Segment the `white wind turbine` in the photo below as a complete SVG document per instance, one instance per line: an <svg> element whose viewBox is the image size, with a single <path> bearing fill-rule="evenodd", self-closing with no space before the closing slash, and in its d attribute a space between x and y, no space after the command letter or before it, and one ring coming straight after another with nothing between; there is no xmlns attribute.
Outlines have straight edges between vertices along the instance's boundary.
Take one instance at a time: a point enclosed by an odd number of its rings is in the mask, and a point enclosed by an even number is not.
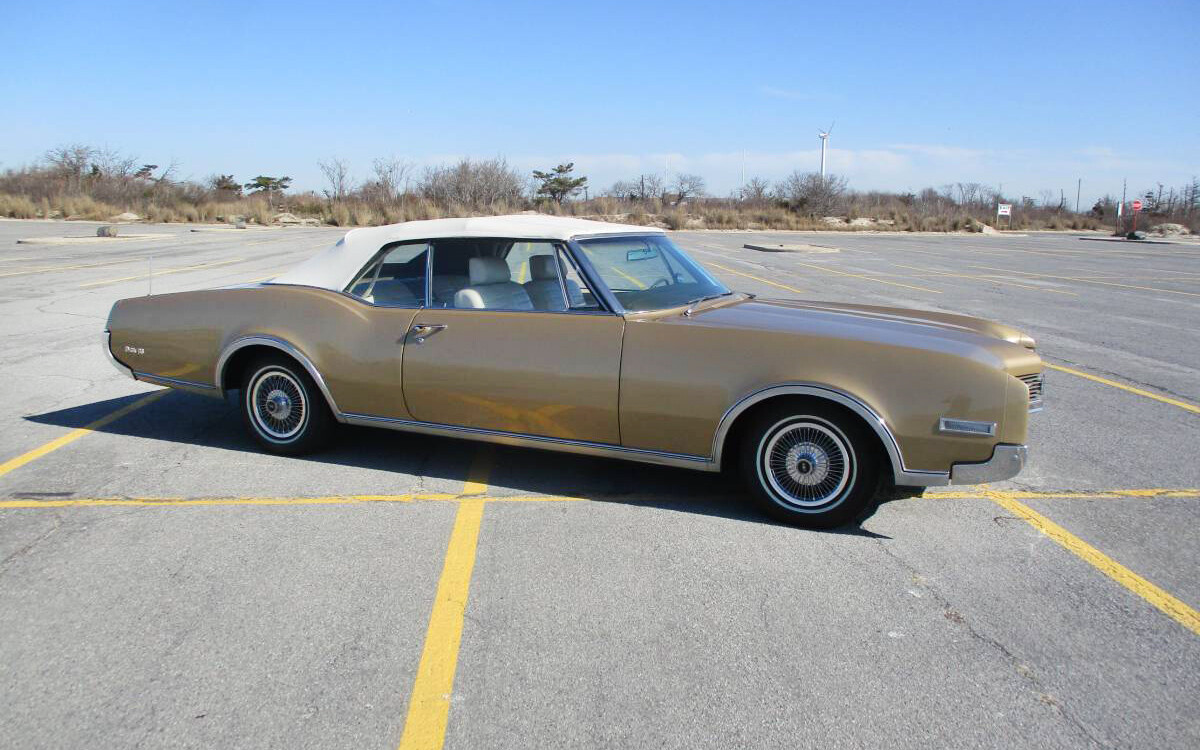
<svg viewBox="0 0 1200 750"><path fill-rule="evenodd" d="M823 181L826 173L826 152L829 135L831 134L835 122L833 122L827 131L819 131L819 137L821 141L820 175Z"/></svg>

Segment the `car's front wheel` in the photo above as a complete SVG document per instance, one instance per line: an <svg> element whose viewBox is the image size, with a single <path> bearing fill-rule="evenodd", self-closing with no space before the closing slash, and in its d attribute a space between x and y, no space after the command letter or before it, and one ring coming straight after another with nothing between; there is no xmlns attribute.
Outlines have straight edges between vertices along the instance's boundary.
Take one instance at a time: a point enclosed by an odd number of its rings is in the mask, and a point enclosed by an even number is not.
<svg viewBox="0 0 1200 750"><path fill-rule="evenodd" d="M292 360L282 355L265 355L253 361L244 373L241 390L241 408L243 419L250 433L260 445L269 452L287 455L297 455L313 451L325 443L333 427L334 420L320 392L307 372Z"/></svg>
<svg viewBox="0 0 1200 750"><path fill-rule="evenodd" d="M871 508L876 493L880 460L875 442L861 422L836 407L810 402L786 402L755 415L741 443L741 474L755 503L770 516L790 524L819 528L831 528L859 519Z"/></svg>

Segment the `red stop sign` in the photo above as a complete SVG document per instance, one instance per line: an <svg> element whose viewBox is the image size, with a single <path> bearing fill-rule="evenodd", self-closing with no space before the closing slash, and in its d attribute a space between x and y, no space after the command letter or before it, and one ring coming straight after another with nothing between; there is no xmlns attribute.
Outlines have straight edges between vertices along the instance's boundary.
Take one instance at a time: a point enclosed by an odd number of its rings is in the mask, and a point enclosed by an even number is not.
<svg viewBox="0 0 1200 750"><path fill-rule="evenodd" d="M1137 212L1141 210L1143 203L1139 200L1134 200L1132 203L1132 207L1133 211Z"/></svg>

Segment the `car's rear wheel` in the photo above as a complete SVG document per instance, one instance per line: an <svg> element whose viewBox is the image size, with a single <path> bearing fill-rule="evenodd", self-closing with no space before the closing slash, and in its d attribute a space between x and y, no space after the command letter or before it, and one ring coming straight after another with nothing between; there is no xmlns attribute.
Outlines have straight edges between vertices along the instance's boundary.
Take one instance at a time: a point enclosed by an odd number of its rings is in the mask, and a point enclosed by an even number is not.
<svg viewBox="0 0 1200 750"><path fill-rule="evenodd" d="M269 452L287 455L297 455L316 450L326 442L333 428L334 420L320 392L307 372L292 360L282 355L264 355L254 360L244 372L241 391L241 409L245 425L258 444Z"/></svg>
<svg viewBox="0 0 1200 750"><path fill-rule="evenodd" d="M790 524L819 528L830 528L860 519L872 508L877 487L880 461L876 444L861 422L838 408L814 402L786 402L755 415L741 443L741 471L743 479L757 505L770 516Z"/></svg>

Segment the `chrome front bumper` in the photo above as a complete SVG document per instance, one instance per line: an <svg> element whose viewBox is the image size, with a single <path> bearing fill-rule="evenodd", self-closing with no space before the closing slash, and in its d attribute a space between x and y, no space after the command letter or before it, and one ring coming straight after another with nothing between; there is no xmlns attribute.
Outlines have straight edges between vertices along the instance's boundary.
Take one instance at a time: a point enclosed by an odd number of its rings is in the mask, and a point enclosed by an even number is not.
<svg viewBox="0 0 1200 750"><path fill-rule="evenodd" d="M1027 447L1023 445L1000 444L995 447L991 459L977 463L957 463L952 465L950 475L950 484L979 484L1000 481L1012 478L1021 472L1027 460Z"/></svg>
<svg viewBox="0 0 1200 750"><path fill-rule="evenodd" d="M104 331L101 344L108 360L121 374L131 379L137 380L132 370L118 361L112 353L111 348L111 335L109 331Z"/></svg>

